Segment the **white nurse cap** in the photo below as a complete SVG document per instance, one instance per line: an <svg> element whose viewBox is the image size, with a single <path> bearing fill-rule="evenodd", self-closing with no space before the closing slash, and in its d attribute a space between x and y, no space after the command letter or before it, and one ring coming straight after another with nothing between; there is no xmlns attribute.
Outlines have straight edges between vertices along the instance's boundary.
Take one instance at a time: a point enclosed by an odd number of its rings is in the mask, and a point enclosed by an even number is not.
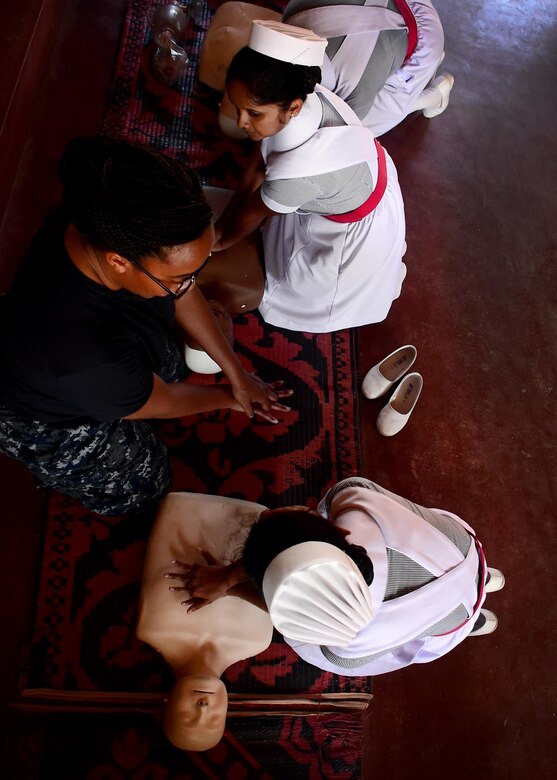
<svg viewBox="0 0 557 780"><path fill-rule="evenodd" d="M328 40L318 36L310 30L278 22L265 20L253 20L249 40L247 45L251 49L272 58L295 64L309 66L322 66Z"/></svg>
<svg viewBox="0 0 557 780"><path fill-rule="evenodd" d="M273 559L265 571L262 585L264 597L273 625L288 639L314 644L345 647L354 639L358 632L372 620L374 614L368 587L359 569L349 556L334 545L321 542L306 542L288 548Z"/></svg>

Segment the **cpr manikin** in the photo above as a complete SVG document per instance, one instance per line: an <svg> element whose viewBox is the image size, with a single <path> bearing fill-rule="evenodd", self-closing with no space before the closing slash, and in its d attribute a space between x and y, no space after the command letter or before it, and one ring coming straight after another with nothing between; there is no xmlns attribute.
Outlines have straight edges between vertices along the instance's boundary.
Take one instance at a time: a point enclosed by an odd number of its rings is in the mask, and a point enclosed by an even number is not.
<svg viewBox="0 0 557 780"><path fill-rule="evenodd" d="M264 651L271 642L272 626L267 611L242 597L253 593L251 587L239 586L230 594L194 612L187 612L188 591L167 576L181 569L180 564L205 564L210 558L222 563L230 563L240 557L249 529L266 507L240 500L186 493L175 493L167 496L161 504L149 542L143 576L137 632L138 637L161 653L176 674L176 683L168 699L165 714L165 732L172 743L181 749L202 751L213 747L221 739L225 726L228 700L226 688L220 677L230 665Z"/></svg>

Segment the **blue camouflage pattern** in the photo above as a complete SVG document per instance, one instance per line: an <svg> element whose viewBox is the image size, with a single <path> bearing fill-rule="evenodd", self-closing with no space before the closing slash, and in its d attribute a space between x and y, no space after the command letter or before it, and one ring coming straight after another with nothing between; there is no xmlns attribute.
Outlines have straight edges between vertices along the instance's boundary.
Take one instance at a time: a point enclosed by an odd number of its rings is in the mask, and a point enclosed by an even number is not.
<svg viewBox="0 0 557 780"><path fill-rule="evenodd" d="M169 485L171 474L170 456L166 447L155 432L151 423L145 420L118 420L109 422L83 421L66 427L23 418L0 404L0 452L24 463L42 485L78 500L91 510L101 515L117 515L149 509L159 500ZM171 342L159 376L166 382L180 381L186 372L182 351Z"/></svg>

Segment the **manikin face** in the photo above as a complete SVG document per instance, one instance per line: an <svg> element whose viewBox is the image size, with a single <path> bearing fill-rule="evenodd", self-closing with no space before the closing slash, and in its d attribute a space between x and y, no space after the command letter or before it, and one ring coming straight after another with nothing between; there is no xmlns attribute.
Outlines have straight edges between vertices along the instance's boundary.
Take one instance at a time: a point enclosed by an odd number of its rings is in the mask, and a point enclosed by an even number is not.
<svg viewBox="0 0 557 780"><path fill-rule="evenodd" d="M251 97L245 85L238 81L233 81L226 87L226 94L236 110L238 128L244 131L252 141L258 141L276 134L286 126L292 117L297 115L301 109L302 103L301 99L296 99L285 109L277 104L258 104Z"/></svg>
<svg viewBox="0 0 557 780"><path fill-rule="evenodd" d="M165 716L165 731L171 742L181 749L203 751L215 746L221 739L225 726L228 702L227 692L221 678L209 676L189 676L179 678L168 700Z"/></svg>
<svg viewBox="0 0 557 780"><path fill-rule="evenodd" d="M173 293L178 293L191 275L195 275L201 268L210 255L214 240L214 229L211 224L200 237L189 243L173 247L167 250L164 262L155 256L141 259L141 266L144 270L122 257L110 252L106 252L107 260L119 275L119 280L123 287L131 292L146 298L167 296L168 292L153 279L148 276L149 273Z"/></svg>

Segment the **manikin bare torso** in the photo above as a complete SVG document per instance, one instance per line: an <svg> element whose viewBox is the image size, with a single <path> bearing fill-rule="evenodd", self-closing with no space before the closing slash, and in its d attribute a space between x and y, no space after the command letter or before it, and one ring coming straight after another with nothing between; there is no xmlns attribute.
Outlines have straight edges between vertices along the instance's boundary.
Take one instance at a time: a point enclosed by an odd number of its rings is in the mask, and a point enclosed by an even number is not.
<svg viewBox="0 0 557 780"><path fill-rule="evenodd" d="M172 560L188 563L206 563L200 550L208 551L218 562L229 563L240 557L249 528L265 507L240 500L185 493L175 493L167 496L161 504L149 542L143 577L137 633L138 637L159 651L175 671L177 683L170 698L166 721L167 734L176 745L190 749L206 749L221 738L226 712L226 692L219 678L228 667L239 660L254 656L268 647L272 636L272 625L266 611L238 595L224 597L190 614L181 603L189 595L182 590L169 590L173 582L163 575L173 569ZM187 734L183 740L176 734L183 731ZM246 595L252 590L246 586Z"/></svg>

